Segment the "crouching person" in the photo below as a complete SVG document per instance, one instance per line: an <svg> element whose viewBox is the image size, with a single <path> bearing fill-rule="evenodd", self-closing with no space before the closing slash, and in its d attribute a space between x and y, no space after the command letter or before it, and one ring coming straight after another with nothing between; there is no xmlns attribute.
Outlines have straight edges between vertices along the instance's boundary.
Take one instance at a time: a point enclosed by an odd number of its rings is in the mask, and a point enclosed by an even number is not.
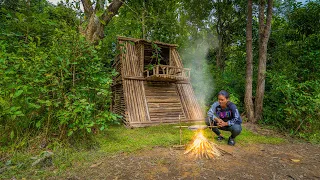
<svg viewBox="0 0 320 180"><path fill-rule="evenodd" d="M221 134L220 130L229 131L231 132L231 135L228 140L228 144L233 146L234 144L235 146L235 138L241 133L242 129L241 125L242 121L238 110L235 104L229 101L229 95L227 91L221 90L218 94L218 101L213 103L211 107L208 112L208 116L206 119L206 124L209 126L219 126L217 127L213 127L212 130L218 137L217 136L218 141L220 141L224 139L223 135Z"/></svg>

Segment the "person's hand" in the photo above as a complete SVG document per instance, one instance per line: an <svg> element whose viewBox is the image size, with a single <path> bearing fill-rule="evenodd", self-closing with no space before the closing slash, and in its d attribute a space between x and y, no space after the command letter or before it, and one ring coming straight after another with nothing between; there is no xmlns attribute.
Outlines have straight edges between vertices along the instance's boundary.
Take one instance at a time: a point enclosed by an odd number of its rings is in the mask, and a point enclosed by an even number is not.
<svg viewBox="0 0 320 180"><path fill-rule="evenodd" d="M221 127L228 126L228 122L220 121L219 123L218 121L218 126Z"/></svg>
<svg viewBox="0 0 320 180"><path fill-rule="evenodd" d="M217 123L218 124L221 122L223 122L223 120L216 117L214 119Z"/></svg>

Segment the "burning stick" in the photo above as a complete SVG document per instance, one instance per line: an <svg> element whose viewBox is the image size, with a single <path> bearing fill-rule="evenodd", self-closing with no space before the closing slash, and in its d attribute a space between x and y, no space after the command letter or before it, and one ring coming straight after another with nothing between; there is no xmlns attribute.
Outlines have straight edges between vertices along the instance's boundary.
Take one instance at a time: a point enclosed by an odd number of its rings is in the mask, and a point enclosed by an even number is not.
<svg viewBox="0 0 320 180"><path fill-rule="evenodd" d="M215 157L216 156L220 156L221 154L219 150L215 147L215 144L209 141L203 136L203 132L202 130L198 130L195 136L193 141L187 148L187 149L184 154L192 153L192 154L196 156L196 158L205 158L210 159Z"/></svg>

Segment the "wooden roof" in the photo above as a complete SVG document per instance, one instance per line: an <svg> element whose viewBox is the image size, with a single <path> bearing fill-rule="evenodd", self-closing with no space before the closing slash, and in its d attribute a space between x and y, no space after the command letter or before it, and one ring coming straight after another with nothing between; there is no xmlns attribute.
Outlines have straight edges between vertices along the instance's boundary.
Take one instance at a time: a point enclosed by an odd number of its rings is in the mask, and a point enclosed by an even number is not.
<svg viewBox="0 0 320 180"><path fill-rule="evenodd" d="M156 44L165 46L174 47L178 47L178 45L176 44L170 44L157 41L151 41L143 39L130 38L128 37L118 36L118 40L128 41L132 41L136 43L142 42L143 43L152 43L152 42Z"/></svg>

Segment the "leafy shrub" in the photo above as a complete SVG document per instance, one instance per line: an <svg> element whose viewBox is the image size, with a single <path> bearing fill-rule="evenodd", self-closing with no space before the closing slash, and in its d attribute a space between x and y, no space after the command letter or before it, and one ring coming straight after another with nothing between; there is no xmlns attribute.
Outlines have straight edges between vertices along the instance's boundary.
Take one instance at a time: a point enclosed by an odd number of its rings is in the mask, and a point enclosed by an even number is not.
<svg viewBox="0 0 320 180"><path fill-rule="evenodd" d="M54 135L58 135L61 139L70 136L75 132L90 133L92 128L104 130L109 122L116 122L118 116L109 112L109 104L111 95L110 88L112 81L112 76L117 74L104 63L102 59L98 54L99 46L95 47L86 42L84 38L79 34L77 29L73 23L77 21L73 13L68 15L63 11L71 11L64 7L60 7L42 6L41 4L33 7L36 9L44 8L42 12L33 11L28 13L24 12L15 13L2 9L2 19L6 29L0 39L0 133L0 143L10 143L27 132L45 132L45 136ZM60 16L56 19L42 18L50 15L51 17ZM23 26L30 27L31 31L24 29ZM68 18L62 19L62 15L68 16ZM8 32L10 31L14 32L14 34Z"/></svg>

